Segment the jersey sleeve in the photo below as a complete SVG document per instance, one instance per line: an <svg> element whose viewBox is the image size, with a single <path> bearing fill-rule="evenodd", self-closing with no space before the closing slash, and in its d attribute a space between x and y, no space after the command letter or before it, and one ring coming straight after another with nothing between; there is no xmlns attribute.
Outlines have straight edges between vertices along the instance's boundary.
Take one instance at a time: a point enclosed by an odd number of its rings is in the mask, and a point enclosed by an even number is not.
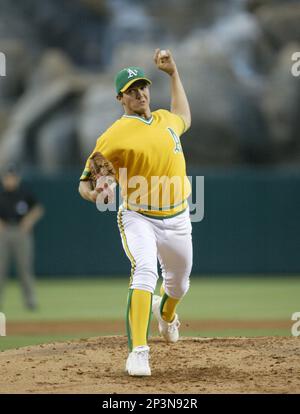
<svg viewBox="0 0 300 414"><path fill-rule="evenodd" d="M166 110L163 110L163 111L167 117L171 127L173 128L176 133L179 137L186 131L186 127L185 123L183 119L180 115L178 115Z"/></svg>

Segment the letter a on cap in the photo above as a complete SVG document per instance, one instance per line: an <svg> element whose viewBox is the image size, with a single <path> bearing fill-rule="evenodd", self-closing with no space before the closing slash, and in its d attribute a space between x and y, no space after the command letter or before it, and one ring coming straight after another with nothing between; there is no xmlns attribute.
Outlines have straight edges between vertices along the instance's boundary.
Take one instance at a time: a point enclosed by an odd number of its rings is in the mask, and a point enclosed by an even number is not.
<svg viewBox="0 0 300 414"><path fill-rule="evenodd" d="M128 74L128 78L130 78L134 76L137 76L138 71L136 70L129 69L127 70Z"/></svg>

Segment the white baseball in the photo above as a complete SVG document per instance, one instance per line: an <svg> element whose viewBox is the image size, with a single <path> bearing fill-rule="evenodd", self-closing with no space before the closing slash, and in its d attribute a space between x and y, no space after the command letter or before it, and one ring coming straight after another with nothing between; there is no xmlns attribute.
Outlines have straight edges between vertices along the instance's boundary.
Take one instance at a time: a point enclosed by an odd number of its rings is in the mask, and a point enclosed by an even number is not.
<svg viewBox="0 0 300 414"><path fill-rule="evenodd" d="M167 56L167 51L165 50L161 50L160 53L160 57L164 57Z"/></svg>

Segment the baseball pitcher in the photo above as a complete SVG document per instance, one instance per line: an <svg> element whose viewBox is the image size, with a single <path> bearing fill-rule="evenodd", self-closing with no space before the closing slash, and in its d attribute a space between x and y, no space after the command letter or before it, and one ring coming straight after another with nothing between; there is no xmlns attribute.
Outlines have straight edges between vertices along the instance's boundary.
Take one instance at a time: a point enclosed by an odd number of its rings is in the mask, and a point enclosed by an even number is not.
<svg viewBox="0 0 300 414"><path fill-rule="evenodd" d="M79 192L84 199L95 202L100 195L105 204L112 200L112 188L114 179L120 185L123 202L118 211L118 224L125 252L131 263L131 272L127 311L127 333L130 352L126 362L126 371L133 376L151 376L149 362L148 329L152 310L158 322L159 332L167 342L176 342L179 337L179 320L176 311L177 305L189 289L189 278L192 266L192 230L187 199L191 192L190 183L186 176L186 166L180 136L190 128L191 118L189 104L173 56L169 50L155 49L154 60L157 67L168 75L171 83L171 102L170 111L162 109L151 112L150 105L150 89L151 81L139 67L129 67L121 70L115 77L116 97L124 110L124 115L100 136L80 178ZM104 158L109 166L105 169L111 171L110 176L113 180L106 182L103 178L104 174L99 173L102 167L95 166L96 160ZM159 296L153 296L158 278L157 259L160 265L163 281Z"/></svg>

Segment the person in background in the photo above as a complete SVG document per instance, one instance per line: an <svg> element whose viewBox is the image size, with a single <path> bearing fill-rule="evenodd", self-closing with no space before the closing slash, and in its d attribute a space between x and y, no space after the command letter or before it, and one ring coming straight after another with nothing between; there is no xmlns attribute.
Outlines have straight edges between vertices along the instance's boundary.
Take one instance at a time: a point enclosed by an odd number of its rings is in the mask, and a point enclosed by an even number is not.
<svg viewBox="0 0 300 414"><path fill-rule="evenodd" d="M10 165L3 173L1 177L2 188L0 191L0 309L3 305L3 293L5 281L9 270L10 259L14 260L16 264L16 269L20 278L25 305L30 310L35 310L37 307L37 300L35 290L34 271L33 267L34 257L34 249L33 230L35 225L42 217L44 213L44 208L39 204L30 191L24 188L21 182L21 177L15 165Z"/></svg>

